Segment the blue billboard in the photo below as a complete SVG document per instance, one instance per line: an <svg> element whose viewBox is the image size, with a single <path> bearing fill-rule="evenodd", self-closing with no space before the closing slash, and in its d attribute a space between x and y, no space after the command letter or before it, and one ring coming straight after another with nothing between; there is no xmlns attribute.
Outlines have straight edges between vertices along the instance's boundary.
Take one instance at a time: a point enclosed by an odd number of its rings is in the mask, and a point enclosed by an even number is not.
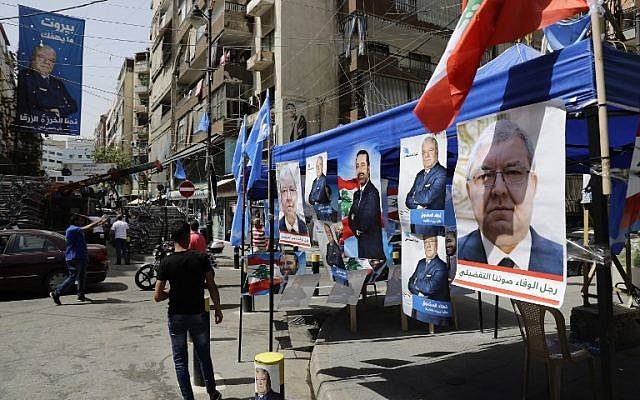
<svg viewBox="0 0 640 400"><path fill-rule="evenodd" d="M24 6L19 6L20 19L18 62L18 104L15 124L19 131L37 133L71 135L80 135L82 91L82 75L84 20L77 19Z"/></svg>

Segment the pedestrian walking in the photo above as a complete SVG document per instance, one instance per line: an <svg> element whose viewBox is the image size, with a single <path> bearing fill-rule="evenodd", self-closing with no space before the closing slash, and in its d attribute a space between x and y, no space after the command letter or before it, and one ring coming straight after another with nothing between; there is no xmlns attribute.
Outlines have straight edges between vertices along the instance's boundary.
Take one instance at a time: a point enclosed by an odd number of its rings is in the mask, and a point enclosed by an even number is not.
<svg viewBox="0 0 640 400"><path fill-rule="evenodd" d="M210 351L209 317L206 311L203 295L206 286L213 304L216 324L222 322L223 316L220 304L220 296L214 280L214 272L210 265L208 257L204 254L188 249L190 241L190 227L184 220L174 224L171 231L171 237L174 242L174 253L162 260L158 268L157 280L153 297L154 301L159 302L169 299L168 316L168 326L177 379L184 400L194 400L188 367L187 333L191 336L207 391L211 400L222 400L221 394L217 391ZM167 281L169 282L170 290L165 290Z"/></svg>
<svg viewBox="0 0 640 400"><path fill-rule="evenodd" d="M129 250L128 245L127 238L129 227L128 223L124 221L122 215L118 215L117 220L111 227L111 232L114 238L115 247L116 251L116 265L120 265L123 256L124 256L124 260L127 265L130 263Z"/></svg>
<svg viewBox="0 0 640 400"><path fill-rule="evenodd" d="M204 235L199 232L199 225L198 221L193 220L190 225L191 232L190 233L189 250L193 250L202 253L207 253L207 244Z"/></svg>
<svg viewBox="0 0 640 400"><path fill-rule="evenodd" d="M88 259L87 243L85 237L85 232L92 230L96 226L103 225L107 220L106 216L101 217L98 221L93 222L85 226L81 226L86 218L76 214L73 214L70 221L70 225L65 232L66 243L65 258L68 270L68 277L53 291L49 293L56 305L61 305L60 297L77 279L77 300L83 302L87 300L85 296L85 287Z"/></svg>

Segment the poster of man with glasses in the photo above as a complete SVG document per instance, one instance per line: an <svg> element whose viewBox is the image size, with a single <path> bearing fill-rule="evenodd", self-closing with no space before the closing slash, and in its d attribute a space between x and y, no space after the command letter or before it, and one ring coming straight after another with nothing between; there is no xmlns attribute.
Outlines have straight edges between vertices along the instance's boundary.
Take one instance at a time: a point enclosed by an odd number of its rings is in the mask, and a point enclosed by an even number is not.
<svg viewBox="0 0 640 400"><path fill-rule="evenodd" d="M458 235L457 251L458 265L454 285L560 308L564 296L566 263L565 228L565 111L551 103L542 103L511 110L459 124L458 129L459 156L453 183L453 193Z"/></svg>
<svg viewBox="0 0 640 400"><path fill-rule="evenodd" d="M303 191L301 185L300 171L298 163L294 162L277 163L277 182L278 196L280 205L279 210L279 220L278 224L279 232L279 242L282 244L289 244L294 246L311 247L309 233L304 219L303 200Z"/></svg>

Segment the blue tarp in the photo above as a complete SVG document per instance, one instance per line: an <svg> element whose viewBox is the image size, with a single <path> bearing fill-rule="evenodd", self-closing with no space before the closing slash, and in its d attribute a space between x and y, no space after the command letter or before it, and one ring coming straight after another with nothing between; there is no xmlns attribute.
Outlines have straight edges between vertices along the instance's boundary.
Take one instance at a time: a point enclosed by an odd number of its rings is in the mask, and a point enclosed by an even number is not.
<svg viewBox="0 0 640 400"><path fill-rule="evenodd" d="M515 45L479 70L470 93L456 121L460 122L516 107L559 98L563 100L568 112L576 112L596 102L594 59L591 41L585 40L559 51L544 56L523 45ZM327 151L329 159L336 159L342 149L367 141L375 141L383 155L383 178L398 179L399 139L424 133L424 127L413 114L415 101L334 129L274 148L273 154L274 162L297 160L304 167L306 157ZM640 110L640 56L621 52L605 44L603 51L608 102L613 105L610 109ZM630 162L630 152L615 152L633 143L638 122L638 115L616 116L610 117L610 142L613 149L613 166L627 168ZM568 172L587 171L579 162L588 159L588 134L586 120L569 119L567 123L567 146ZM455 166L457 151L455 123L448 131L449 170L452 175Z"/></svg>

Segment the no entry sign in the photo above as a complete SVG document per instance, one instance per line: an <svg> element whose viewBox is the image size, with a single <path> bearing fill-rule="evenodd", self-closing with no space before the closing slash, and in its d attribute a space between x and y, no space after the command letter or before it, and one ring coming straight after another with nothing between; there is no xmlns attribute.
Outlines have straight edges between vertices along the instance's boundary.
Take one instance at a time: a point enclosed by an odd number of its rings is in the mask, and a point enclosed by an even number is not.
<svg viewBox="0 0 640 400"><path fill-rule="evenodd" d="M190 181L186 180L179 185L179 191L180 193L183 197L187 198L191 197L194 193L195 192L195 188L194 184Z"/></svg>

